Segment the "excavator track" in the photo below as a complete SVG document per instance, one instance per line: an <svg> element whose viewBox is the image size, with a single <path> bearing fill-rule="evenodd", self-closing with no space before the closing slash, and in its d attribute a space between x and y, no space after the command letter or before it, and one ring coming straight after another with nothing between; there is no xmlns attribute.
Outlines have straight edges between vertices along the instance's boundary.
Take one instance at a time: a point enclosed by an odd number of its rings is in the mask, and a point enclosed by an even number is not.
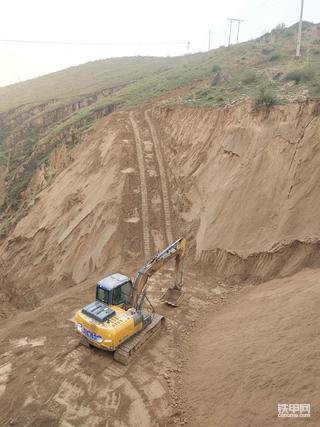
<svg viewBox="0 0 320 427"><path fill-rule="evenodd" d="M152 322L140 332L129 339L119 346L119 347L114 353L114 359L118 362L124 365L128 365L130 361L134 354L154 336L160 331L161 327L164 322L164 317L155 313L152 320Z"/></svg>

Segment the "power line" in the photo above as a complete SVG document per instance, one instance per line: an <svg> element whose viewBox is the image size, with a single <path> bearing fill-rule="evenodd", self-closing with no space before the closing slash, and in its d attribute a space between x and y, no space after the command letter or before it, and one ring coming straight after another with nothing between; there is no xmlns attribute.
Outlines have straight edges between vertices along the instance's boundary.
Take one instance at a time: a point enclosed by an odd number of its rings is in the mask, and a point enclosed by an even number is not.
<svg viewBox="0 0 320 427"><path fill-rule="evenodd" d="M51 45L64 45L77 46L75 45L84 46L134 46L143 45L147 46L162 45L185 45L185 42L83 42L61 41L54 41L32 40L6 39L0 39L0 43L19 43L28 44Z"/></svg>

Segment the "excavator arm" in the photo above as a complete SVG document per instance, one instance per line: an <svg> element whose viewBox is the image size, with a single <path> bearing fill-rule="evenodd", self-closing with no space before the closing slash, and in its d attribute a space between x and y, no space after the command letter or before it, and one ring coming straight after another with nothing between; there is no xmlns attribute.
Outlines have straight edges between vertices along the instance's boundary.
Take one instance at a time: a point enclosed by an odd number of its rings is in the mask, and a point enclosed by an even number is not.
<svg viewBox="0 0 320 427"><path fill-rule="evenodd" d="M142 308L146 295L148 279L155 273L163 267L166 263L172 259L175 259L175 280L174 287L167 291L173 291L181 294L182 280L182 258L185 251L186 241L184 238L180 238L155 256L141 267L133 283L133 290L131 299L131 303L138 311ZM166 302L170 303L172 302L168 301Z"/></svg>

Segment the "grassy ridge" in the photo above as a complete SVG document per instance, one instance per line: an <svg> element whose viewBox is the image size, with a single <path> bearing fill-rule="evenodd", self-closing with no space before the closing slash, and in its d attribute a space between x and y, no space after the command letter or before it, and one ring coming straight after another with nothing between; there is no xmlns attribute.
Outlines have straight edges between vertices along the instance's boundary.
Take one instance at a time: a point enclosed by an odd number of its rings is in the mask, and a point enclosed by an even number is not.
<svg viewBox="0 0 320 427"><path fill-rule="evenodd" d="M186 57L126 57L95 61L40 77L35 79L0 88L0 112L2 112L16 108L26 104L38 104L46 101L50 99L59 100L68 103L87 95L104 90L123 86L155 74L165 72L173 68L181 66L190 62L194 62L193 57L191 60Z"/></svg>

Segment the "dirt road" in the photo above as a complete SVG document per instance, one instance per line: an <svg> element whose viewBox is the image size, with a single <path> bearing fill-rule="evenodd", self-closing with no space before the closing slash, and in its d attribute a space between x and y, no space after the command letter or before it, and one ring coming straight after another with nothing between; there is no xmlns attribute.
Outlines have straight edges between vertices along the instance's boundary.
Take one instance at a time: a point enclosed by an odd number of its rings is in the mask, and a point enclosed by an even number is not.
<svg viewBox="0 0 320 427"><path fill-rule="evenodd" d="M179 236L176 235L176 228L172 219L172 213L170 207L171 203L166 172L165 162L162 153L161 144L149 113L149 111L143 111L130 112L130 120L132 127L134 136L139 174L141 197L141 217L144 246L144 253L147 259L155 252L160 250Z"/></svg>

